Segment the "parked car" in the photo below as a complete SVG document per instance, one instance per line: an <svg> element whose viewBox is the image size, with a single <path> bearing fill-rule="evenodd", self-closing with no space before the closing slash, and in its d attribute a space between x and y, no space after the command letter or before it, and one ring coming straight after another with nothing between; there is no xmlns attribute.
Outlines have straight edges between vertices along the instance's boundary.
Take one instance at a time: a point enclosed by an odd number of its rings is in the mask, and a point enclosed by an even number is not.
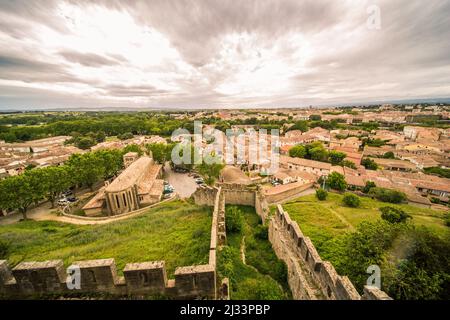
<svg viewBox="0 0 450 320"><path fill-rule="evenodd" d="M71 203L78 201L78 199L74 196L69 196L65 198L68 202L73 202Z"/></svg>
<svg viewBox="0 0 450 320"><path fill-rule="evenodd" d="M63 191L62 196L69 196L73 195L73 194L72 190L68 190L64 192Z"/></svg>
<svg viewBox="0 0 450 320"><path fill-rule="evenodd" d="M199 177L200 178L196 178L195 181L196 183L200 185L200 184L204 184L204 182L203 178Z"/></svg>
<svg viewBox="0 0 450 320"><path fill-rule="evenodd" d="M168 184L169 185L165 185L164 188L163 194L170 194L174 192L174 189L172 185Z"/></svg>
<svg viewBox="0 0 450 320"><path fill-rule="evenodd" d="M181 167L176 167L172 170L175 172L180 173L185 173L189 172L189 170L185 168Z"/></svg>
<svg viewBox="0 0 450 320"><path fill-rule="evenodd" d="M70 202L66 199L65 198L63 199L58 200L57 204L60 206L65 206L69 204Z"/></svg>

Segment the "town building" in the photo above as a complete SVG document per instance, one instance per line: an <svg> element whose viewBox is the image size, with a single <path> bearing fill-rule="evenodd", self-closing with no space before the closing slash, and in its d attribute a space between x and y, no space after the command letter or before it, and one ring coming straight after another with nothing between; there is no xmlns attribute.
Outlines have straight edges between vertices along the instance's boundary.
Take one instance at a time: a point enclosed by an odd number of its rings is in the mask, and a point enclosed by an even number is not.
<svg viewBox="0 0 450 320"><path fill-rule="evenodd" d="M90 200L83 208L87 216L94 216L103 214L112 215L117 215L133 211L155 203L161 200L164 187L164 182L162 179L162 166L154 163L154 161L151 157L143 156L128 164L128 167L111 183L104 186L93 199ZM126 156L128 162L136 155L128 153Z"/></svg>

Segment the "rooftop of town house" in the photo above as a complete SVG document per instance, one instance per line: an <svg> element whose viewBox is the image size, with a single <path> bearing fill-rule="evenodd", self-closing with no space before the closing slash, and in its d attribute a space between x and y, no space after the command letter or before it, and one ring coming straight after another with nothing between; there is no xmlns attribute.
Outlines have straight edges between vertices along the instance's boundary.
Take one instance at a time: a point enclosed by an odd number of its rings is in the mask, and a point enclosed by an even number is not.
<svg viewBox="0 0 450 320"><path fill-rule="evenodd" d="M422 180L418 182L417 181L416 186L417 188L421 188L435 190L439 191L450 192L450 184L446 183L439 183L431 181Z"/></svg>
<svg viewBox="0 0 450 320"><path fill-rule="evenodd" d="M140 155L136 152L129 152L125 154L124 157L137 157Z"/></svg>
<svg viewBox="0 0 450 320"><path fill-rule="evenodd" d="M331 170L331 164L329 163L321 162L307 159L290 157L286 156L280 156L280 163L288 163L300 166L302 166L314 168L327 170Z"/></svg>
<svg viewBox="0 0 450 320"><path fill-rule="evenodd" d="M351 185L360 187L364 187L365 185L365 179L364 181L363 177L349 174L345 174L345 179L348 185Z"/></svg>
<svg viewBox="0 0 450 320"><path fill-rule="evenodd" d="M137 184L140 180L148 171L153 164L153 159L147 156L143 156L135 161L118 176L110 185L106 187L106 192L118 192L129 188Z"/></svg>
<svg viewBox="0 0 450 320"><path fill-rule="evenodd" d="M90 200L83 206L83 210L95 209L100 208L103 206L105 198L105 187L102 187L94 197Z"/></svg>
<svg viewBox="0 0 450 320"><path fill-rule="evenodd" d="M227 165L222 170L220 174L221 178L221 182L226 183L248 184L252 184L252 181L243 171L238 168L233 166Z"/></svg>
<svg viewBox="0 0 450 320"><path fill-rule="evenodd" d="M294 130L286 132L285 137L288 138L294 138L299 137L304 133L300 130Z"/></svg>
<svg viewBox="0 0 450 320"><path fill-rule="evenodd" d="M157 178L162 168L162 165L156 164L152 164L148 169L143 176L142 174L141 178L136 182L138 189L138 194L146 194L150 193L154 183L160 179L157 179Z"/></svg>
<svg viewBox="0 0 450 320"><path fill-rule="evenodd" d="M57 144L63 144L63 142L70 139L72 137L68 136L54 136L56 137L52 137L34 140L29 141L21 143L7 143L1 144L1 147L19 147L17 148L24 147L39 147L52 145Z"/></svg>
<svg viewBox="0 0 450 320"><path fill-rule="evenodd" d="M385 167L394 167L398 168L411 169L411 170L416 169L416 165L415 165L409 161L405 160L390 159L374 158L372 159L379 165Z"/></svg>

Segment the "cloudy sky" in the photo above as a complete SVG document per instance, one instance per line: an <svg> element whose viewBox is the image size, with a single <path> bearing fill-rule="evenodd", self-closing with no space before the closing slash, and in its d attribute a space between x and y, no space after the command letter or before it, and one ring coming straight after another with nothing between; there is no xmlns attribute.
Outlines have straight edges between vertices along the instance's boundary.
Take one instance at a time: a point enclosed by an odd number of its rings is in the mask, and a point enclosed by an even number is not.
<svg viewBox="0 0 450 320"><path fill-rule="evenodd" d="M199 0L195 1L173 0L106 0L102 1L0 0L0 109L99 108L161 108L290 107L419 98L450 97L450 0ZM377 16L373 5L380 7L381 29L374 28Z"/></svg>

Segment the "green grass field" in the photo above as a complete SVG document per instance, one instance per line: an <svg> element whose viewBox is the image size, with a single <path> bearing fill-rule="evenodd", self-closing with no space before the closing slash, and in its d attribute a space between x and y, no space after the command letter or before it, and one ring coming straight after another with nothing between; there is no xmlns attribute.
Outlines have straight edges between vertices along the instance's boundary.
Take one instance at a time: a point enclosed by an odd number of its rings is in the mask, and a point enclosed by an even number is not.
<svg viewBox="0 0 450 320"><path fill-rule="evenodd" d="M165 260L169 277L173 274L176 267L208 263L212 209L207 207L199 207L190 202L178 200L162 204L151 209L146 213L136 217L108 224L83 226L47 221L28 221L0 227L0 240L9 243L7 258L12 266L22 261L41 261L53 259L62 259L67 267L73 261L89 259L115 258L120 274L126 263Z"/></svg>
<svg viewBox="0 0 450 320"><path fill-rule="evenodd" d="M328 241L346 232L353 231L361 221L375 221L382 218L379 208L385 206L392 206L402 209L413 217L412 222L417 225L422 225L428 227L437 233L442 235L449 232L449 228L444 223L444 218L445 212L404 204L397 205L382 202L364 197L360 197L362 205L358 208L350 208L345 206L342 202L343 195L333 193L329 193L326 201L320 201L313 195L304 196L283 205L284 210L288 212L291 218L297 222L306 236L310 237L320 253L323 245Z"/></svg>
<svg viewBox="0 0 450 320"><path fill-rule="evenodd" d="M254 208L246 206L233 206L238 208L243 213L244 219L243 228L239 233L227 233L227 246L219 252L218 267L219 276L229 278L231 282L231 299L245 300L288 299L292 296L287 282L287 272L286 265L276 257L270 243L266 237L257 236L258 228L261 228L261 221ZM246 264L243 263L240 250L243 243L245 243L245 256ZM267 228L261 233L266 235ZM232 207L227 206L227 211Z"/></svg>

